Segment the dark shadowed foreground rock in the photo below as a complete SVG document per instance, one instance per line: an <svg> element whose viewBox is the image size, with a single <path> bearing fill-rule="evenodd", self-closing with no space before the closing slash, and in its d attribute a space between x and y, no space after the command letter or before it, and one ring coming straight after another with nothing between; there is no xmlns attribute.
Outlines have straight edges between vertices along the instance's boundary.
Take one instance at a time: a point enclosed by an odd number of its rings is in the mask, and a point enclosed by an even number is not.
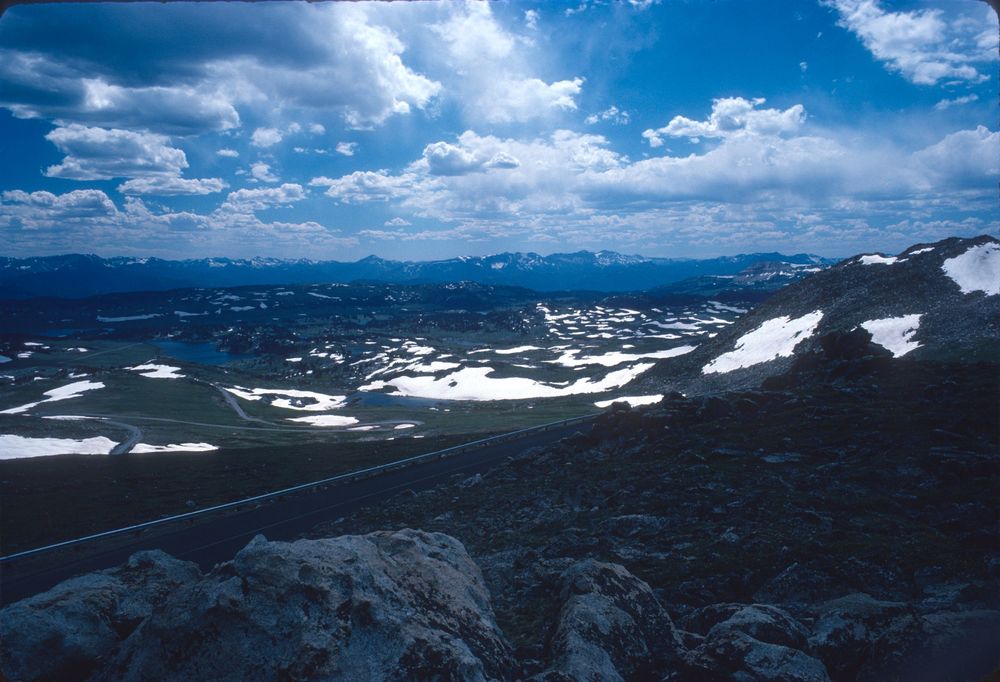
<svg viewBox="0 0 1000 682"><path fill-rule="evenodd" d="M686 676L677 679L737 680L769 680L777 682L828 682L830 678L826 668L820 660L806 653L808 633L805 627L780 608L759 604L751 605L719 604L704 609L689 620L689 624L709 628L700 647L692 652L689 659L690 669Z"/></svg>
<svg viewBox="0 0 1000 682"><path fill-rule="evenodd" d="M560 598L563 604L549 649L550 669L536 678L545 681L570 680L577 682L617 681L650 677L651 673L676 667L684 648L668 614L658 602L647 584L619 565L585 560L572 565L564 574Z"/></svg>
<svg viewBox="0 0 1000 682"><path fill-rule="evenodd" d="M160 551L138 552L123 565L114 569L85 575L64 582L45 593L9 606L0 612L0 671L11 680L30 680L41 679L70 681L86 679L138 626L176 590L201 578L201 572L195 564L178 560Z"/></svg>
<svg viewBox="0 0 1000 682"><path fill-rule="evenodd" d="M513 667L508 646L497 626L480 572L459 542L442 534L406 530L290 543L269 542L258 536L230 562L203 576L193 572L163 590L173 595L139 615L141 622L120 644L107 615L118 611L104 602L123 602L123 595L107 597L96 588L87 593L67 582L38 598L9 607L3 614L5 629L18 633L29 616L49 626L47 633L37 624L33 643L4 641L4 650L18 652L4 657L4 673L16 680L43 678L38 664L48 656L38 648L68 639L62 659L101 680L378 680L401 679L473 680L502 679ZM85 584L108 582L104 573L77 579ZM141 588L148 590L157 577L151 574Z"/></svg>

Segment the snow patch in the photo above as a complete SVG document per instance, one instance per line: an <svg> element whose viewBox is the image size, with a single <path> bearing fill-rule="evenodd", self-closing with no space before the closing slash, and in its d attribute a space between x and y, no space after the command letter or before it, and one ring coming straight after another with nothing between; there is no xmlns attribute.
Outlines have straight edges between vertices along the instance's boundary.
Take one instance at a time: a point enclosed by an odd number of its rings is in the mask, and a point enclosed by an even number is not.
<svg viewBox="0 0 1000 682"><path fill-rule="evenodd" d="M945 260L942 266L944 273L958 285L963 293L967 294L979 291L983 292L988 296L1000 294L1000 245L993 243L989 243L971 247L964 254Z"/></svg>
<svg viewBox="0 0 1000 682"><path fill-rule="evenodd" d="M252 401L260 400L265 396L279 396L271 401L272 406L288 409L307 411L326 411L341 407L345 404L346 396L337 396L308 391L292 389L270 389L258 388L248 389L236 386L224 388L230 393L245 400ZM308 403L302 403L302 399L311 399L316 402Z"/></svg>
<svg viewBox="0 0 1000 682"><path fill-rule="evenodd" d="M822 311L817 310L795 319L783 316L766 321L752 331L742 336L738 339L734 350L723 354L703 367L702 374L723 373L773 360L779 357L791 356L796 346L803 340L812 335L823 316Z"/></svg>
<svg viewBox="0 0 1000 682"><path fill-rule="evenodd" d="M141 443L134 446L130 453L142 454L146 453L169 452L204 452L218 450L217 446L208 443L198 442L185 443L162 445L156 445Z"/></svg>
<svg viewBox="0 0 1000 682"><path fill-rule="evenodd" d="M2 434L0 438L0 460L68 454L108 454L118 443L102 436L80 439L50 438L38 438L7 434Z"/></svg>
<svg viewBox="0 0 1000 682"><path fill-rule="evenodd" d="M101 382L85 381L79 381L60 387L51 390L44 393L48 398L35 402L1 411L0 414L20 414L41 404L76 398L80 396L87 391L103 388L106 386Z"/></svg>
<svg viewBox="0 0 1000 682"><path fill-rule="evenodd" d="M882 264L889 265L893 264L899 261L898 257L891 256L887 257L876 254L872 254L870 255L864 255L859 257L859 262L864 265Z"/></svg>
<svg viewBox="0 0 1000 682"><path fill-rule="evenodd" d="M921 344L912 340L919 327L921 314L911 314L902 316L871 320L861 323L861 326L871 334L873 342L892 352L894 357L901 357L921 346Z"/></svg>
<svg viewBox="0 0 1000 682"><path fill-rule="evenodd" d="M179 373L181 368L166 365L162 365L149 363L145 363L134 367L126 368L132 371L140 372L140 376L151 378L176 379L186 376Z"/></svg>
<svg viewBox="0 0 1000 682"><path fill-rule="evenodd" d="M358 419L350 416L330 415L315 415L295 418L288 418L287 421L310 424L314 426L329 427L333 427L346 426L358 423Z"/></svg>
<svg viewBox="0 0 1000 682"><path fill-rule="evenodd" d="M640 396L624 396L606 400L594 402L594 405L600 408L606 408L615 403L620 402L628 403L632 407L659 403L664 397L661 393L656 395Z"/></svg>
<svg viewBox="0 0 1000 682"><path fill-rule="evenodd" d="M622 387L653 366L653 363L641 363L611 373L599 380L583 378L564 386L556 386L521 377L493 378L489 376L494 370L489 367L466 368L439 378L424 376L413 377L402 376L386 381L378 381L359 387L360 391L378 390L390 386L396 389L392 395L450 400L495 401L553 397L604 392Z"/></svg>

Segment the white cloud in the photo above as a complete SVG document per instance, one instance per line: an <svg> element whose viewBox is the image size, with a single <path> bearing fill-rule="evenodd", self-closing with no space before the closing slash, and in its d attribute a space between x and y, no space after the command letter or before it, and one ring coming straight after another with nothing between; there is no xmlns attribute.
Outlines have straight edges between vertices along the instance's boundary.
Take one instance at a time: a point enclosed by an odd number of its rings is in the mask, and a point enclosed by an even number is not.
<svg viewBox="0 0 1000 682"><path fill-rule="evenodd" d="M800 72L805 73L808 69L808 62L802 60L799 64Z"/></svg>
<svg viewBox="0 0 1000 682"><path fill-rule="evenodd" d="M410 222L400 217L395 217L391 219L384 222L384 226L389 227L402 227L409 226L412 224Z"/></svg>
<svg viewBox="0 0 1000 682"><path fill-rule="evenodd" d="M216 155L222 157L231 158L235 158L239 157L239 153L235 150L230 148L223 148L216 151Z"/></svg>
<svg viewBox="0 0 1000 682"><path fill-rule="evenodd" d="M483 167L484 160L476 158L475 154L466 148L445 142L436 142L426 146L423 151L423 157L427 164L428 171L433 175L460 175L479 170Z"/></svg>
<svg viewBox="0 0 1000 682"><path fill-rule="evenodd" d="M447 20L435 25L433 30L445 44L447 63L457 78L454 94L471 119L507 124L548 117L577 107L576 98L581 92L584 80L579 77L547 82L534 75L527 43L505 29L496 21L489 3L468 2L463 5L454 5L452 14Z"/></svg>
<svg viewBox="0 0 1000 682"><path fill-rule="evenodd" d="M124 194L143 195L175 196L186 195L203 195L217 193L227 188L228 184L219 178L188 179L172 176L149 176L132 179L118 186L118 191Z"/></svg>
<svg viewBox="0 0 1000 682"><path fill-rule="evenodd" d="M335 151L339 154L350 157L354 155L358 147L358 144L354 142L339 142L336 146Z"/></svg>
<svg viewBox="0 0 1000 682"><path fill-rule="evenodd" d="M309 132L314 135L322 135L326 133L326 128L322 124L314 123L309 126Z"/></svg>
<svg viewBox="0 0 1000 682"><path fill-rule="evenodd" d="M240 212L255 211L278 206L286 206L306 198L306 192L301 185L293 183L285 183L278 187L264 188L242 189L232 192L228 195L222 208Z"/></svg>
<svg viewBox="0 0 1000 682"><path fill-rule="evenodd" d="M969 5L970 12L949 12L948 16L942 9L927 9L908 11L886 11L878 0L825 0L825 4L834 7L839 14L838 24L854 33L875 58L914 84L934 85L944 80L956 80L977 83L988 79L988 75L979 71L983 66L997 60L997 15L990 7Z"/></svg>
<svg viewBox="0 0 1000 682"><path fill-rule="evenodd" d="M326 195L346 204L374 201L385 201L405 194L407 186L412 182L412 178L404 176L391 176L385 171L372 172L368 171L357 171L345 176L335 179L324 177L318 177L311 180L309 186L327 186Z"/></svg>
<svg viewBox="0 0 1000 682"><path fill-rule="evenodd" d="M928 182L928 188L945 186L956 187L980 187L991 181L995 182L1000 173L1000 132L991 132L982 125L973 130L963 130L948 135L937 143L915 153L912 160L924 170L923 174Z"/></svg>
<svg viewBox="0 0 1000 682"><path fill-rule="evenodd" d="M524 21L527 28L531 30L537 30L539 15L538 10L530 9L524 12Z"/></svg>
<svg viewBox="0 0 1000 682"><path fill-rule="evenodd" d="M188 166L185 154L182 150L172 147L168 137L151 133L139 133L125 130L88 127L75 124L51 130L45 137L66 155L60 164L48 167L45 174L49 176L77 180L93 180L154 175L177 175Z"/></svg>
<svg viewBox="0 0 1000 682"><path fill-rule="evenodd" d="M943 99L937 102L934 107L935 110L944 110L956 106L960 106L974 102L978 100L978 95L974 94L967 95L949 99Z"/></svg>
<svg viewBox="0 0 1000 682"><path fill-rule="evenodd" d="M627 125L630 121L630 115L628 111L622 110L613 105L601 112L589 116L584 120L587 124L592 125L602 121L608 121L616 125Z"/></svg>
<svg viewBox="0 0 1000 682"><path fill-rule="evenodd" d="M225 253L240 257L257 255L263 252L291 256L301 253L303 248L336 250L357 246L357 238L342 235L316 222L263 221L253 211L286 206L304 198L306 192L298 185L287 185L283 187L234 191L220 207L207 214L153 210L137 197L128 197L121 209L101 190L78 190L60 195L44 192L7 191L0 195L0 236L10 254L65 253L81 243L96 251L182 257L195 253Z"/></svg>
<svg viewBox="0 0 1000 682"><path fill-rule="evenodd" d="M280 178L271 172L271 169L270 165L261 161L251 164L250 174L253 178L261 182L274 183L278 182Z"/></svg>
<svg viewBox="0 0 1000 682"><path fill-rule="evenodd" d="M713 100L712 110L707 120L698 121L677 115L664 127L657 129L648 129L641 134L653 148L663 146L663 137L684 137L696 139L701 137L724 138L743 134L760 135L779 135L795 133L800 129L806 119L806 113L801 103L784 110L772 109L757 109L767 101L763 98L746 99L742 97L727 97Z"/></svg>
<svg viewBox="0 0 1000 682"><path fill-rule="evenodd" d="M251 144L258 147L265 148L270 147L281 142L283 138L283 133L279 130L275 128L257 128L253 133L251 139Z"/></svg>
<svg viewBox="0 0 1000 682"><path fill-rule="evenodd" d="M148 12L125 6L87 8L92 41L66 41L62 37L79 31L77 14L21 14L17 33L0 48L0 104L19 117L178 134L226 130L240 126L239 108L270 116L279 101L284 112L335 111L351 126L376 126L389 117L426 107L441 90L441 85L409 67L402 59L406 47L396 34L378 22L379 9L343 3L278 5L264 4L239 8L226 6L169 8ZM198 35L200 40L177 42L176 35ZM169 14L172 31L161 30L164 15ZM142 74L144 85L136 86L136 74ZM119 58L122 53L130 56L127 65Z"/></svg>

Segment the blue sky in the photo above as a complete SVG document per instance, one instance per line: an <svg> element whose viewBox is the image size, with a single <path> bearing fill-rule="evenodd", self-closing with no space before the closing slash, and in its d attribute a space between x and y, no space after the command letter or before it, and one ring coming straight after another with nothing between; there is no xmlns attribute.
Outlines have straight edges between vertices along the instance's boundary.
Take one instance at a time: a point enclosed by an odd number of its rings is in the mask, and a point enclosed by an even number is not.
<svg viewBox="0 0 1000 682"><path fill-rule="evenodd" d="M872 0L596 2L571 3L291 3L69 4L12 7L0 22L0 255L21 256L74 252L178 258L267 256L351 260L373 253L388 258L421 260L513 250L542 252L607 249L645 255L698 257L768 250L843 255L865 250L892 250L953 235L997 234L1000 134L997 130L997 16L985 3L974 0L895 2Z"/></svg>

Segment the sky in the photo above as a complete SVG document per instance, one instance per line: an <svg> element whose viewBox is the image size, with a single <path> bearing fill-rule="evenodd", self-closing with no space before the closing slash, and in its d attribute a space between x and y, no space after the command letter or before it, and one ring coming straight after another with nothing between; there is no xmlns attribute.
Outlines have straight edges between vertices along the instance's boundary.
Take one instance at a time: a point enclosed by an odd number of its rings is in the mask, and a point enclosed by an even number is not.
<svg viewBox="0 0 1000 682"><path fill-rule="evenodd" d="M21 257L65 253L186 258L259 256L351 260L372 254L391 259L425 260L511 251L560 252L601 249L648 256L705 257L770 250L844 256L863 251L894 252L918 242L999 232L998 16L980 0L625 1L579 2L55 4L10 7L0 20L0 255Z"/></svg>

